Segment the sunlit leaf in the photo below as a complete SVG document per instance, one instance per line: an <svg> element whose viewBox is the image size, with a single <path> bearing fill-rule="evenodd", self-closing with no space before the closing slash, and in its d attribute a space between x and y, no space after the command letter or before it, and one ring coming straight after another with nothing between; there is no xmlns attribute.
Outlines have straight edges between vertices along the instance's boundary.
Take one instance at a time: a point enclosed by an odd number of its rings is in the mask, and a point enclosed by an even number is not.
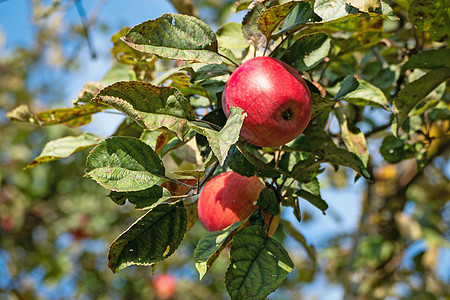
<svg viewBox="0 0 450 300"><path fill-rule="evenodd" d="M154 20L148 20L132 28L122 39L126 44L135 49L142 52L155 54L163 58L192 61L215 63L222 63L222 59L218 54L218 46L215 34L211 28L205 23L197 18L185 15L173 14L165 14Z"/></svg>
<svg viewBox="0 0 450 300"><path fill-rule="evenodd" d="M188 101L177 89L168 87L155 86L147 82L133 81L118 82L103 89L97 94L93 101L107 104L123 112L138 123L150 130L155 130L164 127L176 133L181 140L189 129L187 122L194 119L194 115L193 110Z"/></svg>
<svg viewBox="0 0 450 300"><path fill-rule="evenodd" d="M339 100L343 99L346 95L352 92L358 88L359 84L355 77L351 75L347 76L346 76L340 85L340 87L338 91L335 95L333 99L335 100Z"/></svg>
<svg viewBox="0 0 450 300"><path fill-rule="evenodd" d="M365 135L354 124L350 124L346 115L339 106L335 111L341 130L341 137L347 149L351 152L355 153L361 160L366 167L368 163L369 157Z"/></svg>
<svg viewBox="0 0 450 300"><path fill-rule="evenodd" d="M76 105L72 108L66 108L52 109L35 114L31 113L27 105L23 104L8 112L6 116L11 120L24 122L39 125L39 126L61 124L72 127L78 127L91 123L91 115L111 107L96 103L87 103L80 105Z"/></svg>
<svg viewBox="0 0 450 300"><path fill-rule="evenodd" d="M299 71L306 71L311 69L318 65L328 54L330 49L330 40L326 34L322 33L315 34L303 36L297 40L296 40L294 44L287 49L284 55L281 60L292 66Z"/></svg>
<svg viewBox="0 0 450 300"><path fill-rule="evenodd" d="M262 46L266 39L264 35L261 31L258 26L258 21L262 14L266 9L264 5L258 4L246 14L242 22L242 30L244 38L256 49Z"/></svg>
<svg viewBox="0 0 450 300"><path fill-rule="evenodd" d="M350 37L346 38L333 39L334 43L340 47L339 55L343 55L345 53L349 53L357 51L364 51L378 44L381 40L389 38L391 35L391 33L383 32L381 27L379 30L371 30L359 32L354 34Z"/></svg>
<svg viewBox="0 0 450 300"><path fill-rule="evenodd" d="M429 33L432 40L441 42L443 39L447 39L450 34L450 28L448 25L450 22L450 16L448 10L448 2L445 0L413 0L410 4L408 11L408 17L411 22L417 26L419 30Z"/></svg>
<svg viewBox="0 0 450 300"><path fill-rule="evenodd" d="M358 105L369 105L386 109L388 109L388 101L385 94L377 87L362 79L356 80L353 75L348 75L350 76L345 77L343 81L335 86L326 90L332 94L336 93L333 99L338 100L342 100Z"/></svg>
<svg viewBox="0 0 450 300"><path fill-rule="evenodd" d="M346 3L358 9L359 11L364 12L372 12L381 7L381 3L380 0L345 0Z"/></svg>
<svg viewBox="0 0 450 300"><path fill-rule="evenodd" d="M216 130L210 125L206 123L196 122L189 122L191 128L200 134L206 136L206 137L213 152L219 161L222 166L228 154L230 147L238 141L241 127L242 127L243 121L246 115L242 109L234 107L230 107L230 115L224 127L219 131Z"/></svg>
<svg viewBox="0 0 450 300"><path fill-rule="evenodd" d="M113 137L103 141L93 149L87 159L85 172L86 176L90 177L106 188L115 191L122 192L143 190L151 187L159 181L160 177L165 175L165 169L161 161L158 156L150 146L135 138L129 137Z"/></svg>
<svg viewBox="0 0 450 300"><path fill-rule="evenodd" d="M304 133L311 144L313 150L312 153L314 155L313 164L322 163L329 163L333 165L338 165L348 167L352 169L360 175L368 180L372 179L370 174L361 159L354 153L342 148L337 147L329 136L325 132L321 127L313 123L306 129ZM309 158L310 161L313 158Z"/></svg>
<svg viewBox="0 0 450 300"><path fill-rule="evenodd" d="M93 99L97 93L105 87L107 86L106 84L97 82L87 82L83 87L82 91L78 94L78 98L75 102L75 104L83 103L87 103L91 101L92 97Z"/></svg>
<svg viewBox="0 0 450 300"><path fill-rule="evenodd" d="M274 6L264 11L258 21L258 26L260 30L267 39L271 39L270 38L272 34L286 17L294 8L299 2L291 1L293 2L288 2L283 4Z"/></svg>
<svg viewBox="0 0 450 300"><path fill-rule="evenodd" d="M394 105L393 110L397 117L397 125L399 129L412 109L418 104L432 91L443 82L450 78L450 68L440 68L438 69L434 69L418 79L414 81L409 83L400 91L398 95L394 100Z"/></svg>
<svg viewBox="0 0 450 300"><path fill-rule="evenodd" d="M220 47L224 47L228 49L243 49L248 47L249 43L244 37L242 31L242 24L233 22L222 25L217 31L217 39Z"/></svg>
<svg viewBox="0 0 450 300"><path fill-rule="evenodd" d="M344 0L317 0L315 1L314 2L314 12L321 17L323 22L332 20L337 19L343 17L347 15L346 9L345 8L346 4Z"/></svg>
<svg viewBox="0 0 450 300"><path fill-rule="evenodd" d="M276 32L276 35L278 35L298 28L304 24L309 22L320 21L323 19L315 13L313 7L315 1L300 1L293 9L288 15L284 21L279 32Z"/></svg>
<svg viewBox="0 0 450 300"><path fill-rule="evenodd" d="M235 223L224 229L220 231L211 232L202 237L198 243L194 251L194 255L195 267L199 273L200 281L218 257L220 253L227 245L231 240L237 229L242 225L242 221Z"/></svg>
<svg viewBox="0 0 450 300"><path fill-rule="evenodd" d="M54 140L47 143L44 147L40 155L27 165L26 168L30 168L52 161L64 158L88 148L96 145L103 139L96 135L86 132L78 136L69 136Z"/></svg>
<svg viewBox="0 0 450 300"><path fill-rule="evenodd" d="M450 68L450 60L448 59L450 56L450 49L441 48L443 49L437 49L422 51L410 57L409 59L402 67L404 70L409 69L421 68L424 69L435 69L443 67Z"/></svg>
<svg viewBox="0 0 450 300"><path fill-rule="evenodd" d="M151 265L167 258L175 251L181 242L186 231L187 218L185 208L181 202L175 205L160 204L139 219L124 232L111 244L108 255L108 267L114 272L119 271L131 265Z"/></svg>
<svg viewBox="0 0 450 300"><path fill-rule="evenodd" d="M273 239L267 236L263 228L258 226L250 226L241 230L234 236L230 254L230 265L225 276L225 285L231 299L263 299L277 289L287 276L293 269L293 263L283 246Z"/></svg>

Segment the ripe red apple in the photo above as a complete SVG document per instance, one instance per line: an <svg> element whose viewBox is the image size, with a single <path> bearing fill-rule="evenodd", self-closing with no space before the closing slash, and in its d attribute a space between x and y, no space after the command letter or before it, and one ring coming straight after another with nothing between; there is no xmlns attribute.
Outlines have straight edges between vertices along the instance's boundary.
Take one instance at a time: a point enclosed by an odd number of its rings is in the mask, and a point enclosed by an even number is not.
<svg viewBox="0 0 450 300"><path fill-rule="evenodd" d="M233 224L250 216L257 208L256 204L261 190L265 187L264 183L256 177L246 177L232 171L228 171L220 174L209 181L202 190L198 202L198 212L199 218L204 227L208 231L216 231L221 230ZM279 220L279 214L273 218L269 231L270 236L276 230ZM266 214L265 218L266 224L269 222L271 215Z"/></svg>
<svg viewBox="0 0 450 300"><path fill-rule="evenodd" d="M169 274L158 274L153 277L152 282L154 288L156 293L157 299L164 300L169 299L175 295L176 291L176 280L174 276Z"/></svg>
<svg viewBox="0 0 450 300"><path fill-rule="evenodd" d="M280 60L268 57L254 57L245 62L233 72L226 85L222 97L222 106L226 117L230 115L229 107L238 107L244 110L247 114L242 127L240 135L248 142L258 146L267 147L273 147L282 145L294 139L300 135L309 123L311 116L311 95L306 83L296 70Z"/></svg>

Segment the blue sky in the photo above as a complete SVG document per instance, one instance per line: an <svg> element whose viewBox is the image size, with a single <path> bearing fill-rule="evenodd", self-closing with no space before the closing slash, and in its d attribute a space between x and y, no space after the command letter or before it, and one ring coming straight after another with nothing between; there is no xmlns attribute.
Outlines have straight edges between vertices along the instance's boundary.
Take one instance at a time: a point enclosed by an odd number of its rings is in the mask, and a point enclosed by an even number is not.
<svg viewBox="0 0 450 300"><path fill-rule="evenodd" d="M62 101L68 105L75 99L85 83L89 81L100 81L112 64L112 58L108 51L112 45L110 41L110 36L124 26L133 26L149 19L154 19L167 12L175 12L173 8L167 1L157 0L135 0L131 1L115 0L108 0L102 10L99 16L99 22L108 24L109 28L108 33L95 29L91 32L93 44L98 54L98 59L92 59L86 46L82 48L80 55L83 59L83 64L79 70L68 75L62 75L65 82L65 95ZM359 216L362 192L365 186L364 181L360 180L354 184L350 184L349 188L338 190L328 187L322 190L323 198L328 201L330 207L326 216L306 202L302 202L302 208L315 216L315 222L308 222L300 223L293 221L296 226L305 236L309 243L317 246L323 244L326 239L338 233L350 232L356 228ZM8 0L0 3L0 30L6 37L5 43L0 50L0 55L4 55L17 46L30 46L34 41L34 33L30 23L30 12L29 1L21 0ZM86 130L104 136L110 134L115 128L114 123L118 123L122 119L109 114L101 114L94 117L94 121ZM317 286L326 284L325 278L319 278L320 280L312 284L308 291L308 295L316 296L320 299L342 299L342 291L339 287L329 286L328 290ZM75 7L70 7L64 15L69 21L80 22L80 17ZM88 15L97 6L100 1L82 1L83 5ZM447 253L442 256L449 266L449 257ZM56 74L60 74L58 70L47 70ZM0 258L0 267L3 262ZM240 14L234 18L240 18ZM333 215L339 217L334 219Z"/></svg>

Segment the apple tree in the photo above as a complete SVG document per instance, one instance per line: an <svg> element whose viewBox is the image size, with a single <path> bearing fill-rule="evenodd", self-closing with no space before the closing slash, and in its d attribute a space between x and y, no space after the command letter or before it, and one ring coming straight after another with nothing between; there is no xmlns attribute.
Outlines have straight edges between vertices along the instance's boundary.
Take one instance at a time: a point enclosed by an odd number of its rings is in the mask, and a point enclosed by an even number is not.
<svg viewBox="0 0 450 300"><path fill-rule="evenodd" d="M360 267L361 281L347 274L345 288L347 296L373 295L382 299L387 292L378 288L392 278L411 237L411 218L403 213L409 188L437 158L448 150L448 132L449 124L447 82L450 77L449 52L447 42L449 17L444 1L371 1L318 0L312 1L236 1L230 7L234 12L247 11L241 22L229 22L214 30L189 10L179 14L164 14L158 18L124 28L111 38L115 63L102 82L87 82L72 107L33 112L25 105L18 106L6 115L12 120L43 126L59 124L76 127L88 124L94 114L114 110L125 116L113 135L105 138L89 132L48 141L42 152L26 166L32 168L91 149L86 158L84 175L108 190L108 197L117 205L131 204L143 214L111 243L107 256L109 269L116 272L133 265L157 266L176 251L198 219L197 204L204 185L216 176L230 170L246 177L258 177L264 184L252 215L222 230L209 232L199 239L193 254L200 279L208 272L222 252L229 251L229 266L223 278L230 299L264 299L278 288L296 265L281 241L269 236L262 210L273 216L283 211L279 227L301 244L313 262L316 258L315 250L293 224L305 217L301 206L311 205L326 215L328 204L321 194L319 177L325 174L344 176L350 172L356 180L366 180L369 188L362 217L378 222L362 222L351 251L335 251L345 259L326 269L330 278L334 281L342 268L352 270ZM226 115L222 106L225 87L234 71L257 55L275 58L301 74L311 96L311 110L308 125L299 136L280 146L253 145L240 135L252 110L232 106ZM397 177L398 166L406 163L410 170ZM253 87L252 77L238 83ZM434 238L441 241L442 237L436 229ZM438 201L432 205L443 207L446 202Z"/></svg>

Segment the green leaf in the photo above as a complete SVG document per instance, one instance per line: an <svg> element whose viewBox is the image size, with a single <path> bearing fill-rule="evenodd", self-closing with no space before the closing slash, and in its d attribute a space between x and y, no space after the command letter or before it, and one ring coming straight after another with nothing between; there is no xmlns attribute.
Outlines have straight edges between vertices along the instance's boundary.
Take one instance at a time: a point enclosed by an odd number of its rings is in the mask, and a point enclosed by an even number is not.
<svg viewBox="0 0 450 300"><path fill-rule="evenodd" d="M381 4L380 0L345 0L346 3L358 9L359 11L364 12L372 12L380 8L381 8Z"/></svg>
<svg viewBox="0 0 450 300"><path fill-rule="evenodd" d="M304 132L311 144L313 150L312 152L314 156L312 165L324 162L334 165L339 165L351 168L356 172L368 180L372 179L364 164L357 155L345 149L339 148L335 145L332 139L328 136L320 125L315 123L310 124ZM308 159L311 164L311 158Z"/></svg>
<svg viewBox="0 0 450 300"><path fill-rule="evenodd" d="M336 93L333 99L335 100L339 100L343 99L346 95L352 92L358 88L359 84L359 83L356 78L352 75L347 75L344 79L340 85L339 91Z"/></svg>
<svg viewBox="0 0 450 300"><path fill-rule="evenodd" d="M146 60L153 57L153 55L140 52L130 47L121 40L122 37L125 36L130 29L129 27L124 27L112 36L110 40L113 44L112 50L110 50L115 59L119 62L124 64L133 66L138 65L141 61Z"/></svg>
<svg viewBox="0 0 450 300"><path fill-rule="evenodd" d="M130 72L130 66L122 63L116 62L107 72L103 78L102 78L101 82L105 84L105 85L109 85L119 81L122 81L133 80L132 76Z"/></svg>
<svg viewBox="0 0 450 300"><path fill-rule="evenodd" d="M228 154L230 147L238 141L240 132L244 119L246 115L241 108L234 107L230 107L230 114L224 127L219 131L214 130L211 125L199 122L194 121L189 123L192 129L198 133L204 135L208 140L210 146L213 152L219 161L222 166Z"/></svg>
<svg viewBox="0 0 450 300"><path fill-rule="evenodd" d="M268 213L272 215L276 215L280 213L280 205L274 190L270 188L263 188L260 192L259 197L257 203L257 205L263 209Z"/></svg>
<svg viewBox="0 0 450 300"><path fill-rule="evenodd" d="M377 87L362 79L357 80L351 75L345 77L341 84L336 85L336 86L326 90L331 93L338 88L340 88L333 99L338 100L342 100L358 105L368 105L382 108L388 110L388 101L385 94Z"/></svg>
<svg viewBox="0 0 450 300"><path fill-rule="evenodd" d="M78 94L78 98L75 103L75 104L88 103L90 102L92 98L94 98L97 93L105 87L107 86L106 84L97 82L87 82L83 87L83 88L79 95Z"/></svg>
<svg viewBox="0 0 450 300"><path fill-rule="evenodd" d="M237 299L263 299L278 288L278 287L286 277L293 269L293 263L283 246L273 239L267 236L263 228L258 226L250 226L241 230L234 236L230 254L230 265L225 276L225 282L226 288L232 300Z"/></svg>
<svg viewBox="0 0 450 300"><path fill-rule="evenodd" d="M229 243L237 230L241 225L244 221L239 221L220 231L216 231L208 233L200 239L194 251L194 255L195 267L199 273L199 277L200 281L218 257L220 253Z"/></svg>
<svg viewBox="0 0 450 300"><path fill-rule="evenodd" d="M392 135L384 137L380 148L380 152L384 159L389 163L394 164L406 159L414 157L414 150L412 145L407 144L405 139L399 138Z"/></svg>
<svg viewBox="0 0 450 300"><path fill-rule="evenodd" d="M119 271L131 265L152 265L167 258L174 252L181 242L186 231L187 219L186 210L182 203L182 201L175 205L161 204L148 212L139 219L124 232L111 244L108 255L108 267L114 272Z"/></svg>
<svg viewBox="0 0 450 300"><path fill-rule="evenodd" d="M283 57L282 60L292 66L297 70L302 71L306 71L311 69L318 65L323 59L327 56L330 49L330 40L326 34L322 33L317 33L315 34L303 36L297 40L295 42L292 46L288 48L286 53Z"/></svg>
<svg viewBox="0 0 450 300"><path fill-rule="evenodd" d="M314 179L320 172L320 164L315 158L313 154L308 151L297 151L289 153L289 152L284 154L279 164L280 168L286 171L288 176L292 178L301 183L310 181Z"/></svg>
<svg viewBox="0 0 450 300"><path fill-rule="evenodd" d="M361 132L359 128L352 124L349 124L348 119L342 108L338 106L335 110L336 116L340 125L341 131L341 137L347 149L351 152L355 153L360 158L363 163L365 167L367 167L369 156L367 145L364 133Z"/></svg>
<svg viewBox="0 0 450 300"><path fill-rule="evenodd" d="M230 72L226 65L218 64L193 63L182 67L182 70L186 70L190 72L191 76L191 81L200 82L211 78L229 74Z"/></svg>
<svg viewBox="0 0 450 300"><path fill-rule="evenodd" d="M239 61L237 60L235 56L231 50L223 47L219 47L218 52L221 55L223 62L224 63L228 65L237 66L239 65Z"/></svg>
<svg viewBox="0 0 450 300"><path fill-rule="evenodd" d="M153 149L148 145L136 138L128 137L113 137L103 141L93 149L87 159L85 175L92 178L105 188L118 192L137 191L146 189L151 187L157 183L161 177L165 175L165 169L160 159Z"/></svg>
<svg viewBox="0 0 450 300"><path fill-rule="evenodd" d="M72 108L65 108L53 109L35 114L31 113L27 105L23 104L8 112L6 116L13 121L19 121L39 125L39 126L61 124L71 127L78 127L91 123L91 115L99 112L110 107L104 105L93 103L87 103L79 105L77 104Z"/></svg>
<svg viewBox="0 0 450 300"><path fill-rule="evenodd" d="M150 130L155 130L164 127L172 131L177 134L178 138L182 139L189 129L187 122L194 119L194 115L193 110L188 101L177 89L168 87L156 86L146 82L136 81L127 81L123 82L118 82L103 89L97 94L93 101L107 104L123 112L138 123Z"/></svg>
<svg viewBox="0 0 450 300"><path fill-rule="evenodd" d="M316 196L321 196L320 189L320 183L317 177L316 177L311 180L312 181L306 182L301 184L301 189L306 191Z"/></svg>
<svg viewBox="0 0 450 300"><path fill-rule="evenodd" d="M293 30L297 29L306 23L310 22L321 21L321 17L316 14L313 9L314 1L303 1L299 2L289 14L284 21L279 32L275 34L277 35Z"/></svg>
<svg viewBox="0 0 450 300"><path fill-rule="evenodd" d="M272 178L280 176L281 172L275 169L273 164L271 162L270 164L265 161L264 160L253 153L247 147L245 143L239 141L238 140L237 145L240 151L244 156L246 160L255 166L256 170L257 173L262 177Z"/></svg>
<svg viewBox="0 0 450 300"><path fill-rule="evenodd" d="M218 46L215 34L211 28L204 22L194 17L185 15L173 14L165 14L154 20L149 20L138 25L132 28L122 39L126 44L135 49L142 52L155 54L160 57L171 59L212 63L222 63L222 59L218 54Z"/></svg>
<svg viewBox="0 0 450 300"><path fill-rule="evenodd" d="M383 1L381 1L381 5L380 8L377 9L376 12L382 14L382 15L387 17L390 20L397 21L400 19L396 16L394 11L390 5ZM397 2L396 4L398 4Z"/></svg>
<svg viewBox="0 0 450 300"><path fill-rule="evenodd" d="M284 230L292 237L303 246L312 262L315 264L316 260L316 252L313 246L308 244L304 235L297 230L290 222L284 220L280 220Z"/></svg>
<svg viewBox="0 0 450 300"><path fill-rule="evenodd" d="M44 147L40 155L27 165L26 168L36 167L36 166L52 161L64 158L88 148L96 145L103 139L96 135L86 132L78 136L69 136L54 140L47 143Z"/></svg>
<svg viewBox="0 0 450 300"><path fill-rule="evenodd" d="M383 20L387 19L391 19L390 17L374 13L357 13L359 14L344 15L336 19L327 20L323 22L319 23L313 23L302 29L302 34L308 34L320 32L325 33L335 33L344 31L347 32L359 32L371 30L379 31L383 31Z"/></svg>
<svg viewBox="0 0 450 300"><path fill-rule="evenodd" d="M320 157L319 160L325 162L332 164L348 167L352 169L359 174L368 180L373 180L370 174L362 161L356 154L344 149L336 147L333 143L333 145L327 144L323 148L315 150L315 153Z"/></svg>
<svg viewBox="0 0 450 300"><path fill-rule="evenodd" d="M396 115L397 119L397 128L400 128L401 126L412 109L418 104L431 92L443 82L450 78L450 68L440 68L438 69L434 69L418 79L414 81L409 83L399 92L398 96L394 99L393 104L393 110Z"/></svg>
<svg viewBox="0 0 450 300"><path fill-rule="evenodd" d="M321 17L323 22L328 21L329 21L343 17L347 15L346 9L346 4L344 0L318 0L314 1L314 12Z"/></svg>
<svg viewBox="0 0 450 300"><path fill-rule="evenodd" d="M265 36L260 30L258 26L258 21L262 14L266 9L264 5L258 4L247 13L243 19L242 24L242 32L244 37L255 49L259 49L263 44L266 40Z"/></svg>
<svg viewBox="0 0 450 300"><path fill-rule="evenodd" d="M170 199L171 195L169 191L162 187L157 185L155 185L147 189L139 191L127 192L119 192L111 191L108 197L118 205L124 205L127 200L134 205L136 209L151 209L161 203Z"/></svg>
<svg viewBox="0 0 450 300"><path fill-rule="evenodd" d="M213 110L205 115L202 119L202 121L206 121L206 122L214 124L215 128L219 129L224 127L225 126L227 119L224 113L222 108L218 108L218 109ZM208 139L203 135L198 133L195 136L198 149L199 147L200 152L203 157L207 157L211 151L211 149L209 146Z"/></svg>
<svg viewBox="0 0 450 300"><path fill-rule="evenodd" d="M450 28L448 25L450 22L450 17L448 9L448 0L413 0L410 4L408 12L408 17L411 22L417 26L419 30L429 33L432 40L435 41L442 42L443 39L447 39L450 34Z"/></svg>
<svg viewBox="0 0 450 300"><path fill-rule="evenodd" d="M274 6L264 11L261 15L258 21L258 26L260 30L266 38L266 39L270 39L273 32L277 29L280 24L287 16L298 4L298 2L293 1L289 2L283 4Z"/></svg>
<svg viewBox="0 0 450 300"><path fill-rule="evenodd" d="M316 207L320 210L321 210L324 215L325 215L325 211L328 209L328 205L326 201L324 200L319 196L317 196L303 189L302 189L298 191L297 190L296 195L306 200Z"/></svg>
<svg viewBox="0 0 450 300"><path fill-rule="evenodd" d="M219 46L229 49L244 49L249 46L249 42L244 38L242 30L242 24L233 22L222 25L217 31L217 38Z"/></svg>
<svg viewBox="0 0 450 300"><path fill-rule="evenodd" d="M392 34L387 32L383 32L381 27L376 30L369 30L358 32L347 38L334 38L333 40L335 45L339 46L339 56L343 55L347 53L351 53L357 51L366 51L372 47L378 44L381 40L389 38Z"/></svg>
<svg viewBox="0 0 450 300"><path fill-rule="evenodd" d="M316 117L329 108L333 106L338 102L327 98L323 98L319 95L314 93L311 93L312 102L312 106L311 119L315 118Z"/></svg>
<svg viewBox="0 0 450 300"><path fill-rule="evenodd" d="M450 56L450 49L441 48L443 49L437 49L422 51L410 57L409 59L402 67L403 70L419 68L426 69L435 69L443 67L450 68L450 60L448 59Z"/></svg>
<svg viewBox="0 0 450 300"><path fill-rule="evenodd" d="M243 176L250 177L254 176L256 173L256 167L246 159L246 158L239 150L236 146L232 146L230 149L229 153L225 161L225 165L235 172Z"/></svg>

